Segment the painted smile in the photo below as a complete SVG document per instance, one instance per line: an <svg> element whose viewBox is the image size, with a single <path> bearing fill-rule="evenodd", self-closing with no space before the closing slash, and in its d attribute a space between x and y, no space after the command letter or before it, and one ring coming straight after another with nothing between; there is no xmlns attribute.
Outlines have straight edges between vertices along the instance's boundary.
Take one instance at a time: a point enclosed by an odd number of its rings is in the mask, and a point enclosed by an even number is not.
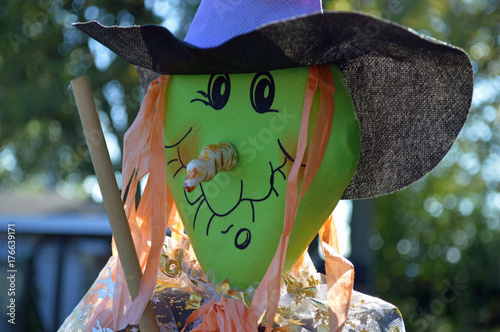
<svg viewBox="0 0 500 332"><path fill-rule="evenodd" d="M212 222L215 217L225 217L229 215L242 204L246 202L250 203L252 214L252 223L255 222L255 209L254 205L255 203L264 201L271 197L272 193L279 197L278 193L274 187L275 177L275 173L280 173L285 181L286 177L282 170L282 169L286 163L287 159L285 158L280 166L275 169L270 161L269 163L271 172L270 177L270 188L267 194L261 198L249 198L243 197L244 184L242 179L240 182L240 191L239 198L236 204L226 212L222 213L215 211L208 201L203 188L203 184L200 184L201 194L193 201L190 200L187 193L184 194L187 202L192 206L198 204L193 223L193 229L195 229L199 211L204 202L212 214L208 222L206 230L206 235L208 236ZM233 225L229 225L225 231L222 231L223 234L227 233Z"/></svg>
<svg viewBox="0 0 500 332"><path fill-rule="evenodd" d="M286 176L282 169L289 159L293 164L294 160L284 148L278 138L277 143L284 156L283 161L276 169L270 161L269 164L270 169L269 182L269 190L263 197L255 198L244 197L244 182L240 179L240 187L238 199L234 206L224 212L216 211L207 198L204 187L202 182L199 186L201 193L193 200L191 195L184 191L185 200L191 206L196 208L193 223L193 230L195 230L196 226L202 206L205 205L210 211L205 233L208 237L215 218L224 218L230 216L232 212L246 204L250 204L251 216L251 222L255 223L256 219L255 212L255 205L272 197L279 197L279 194L275 187L276 174L280 173L282 177L286 182ZM184 136L174 144L170 145L165 145L165 149L176 149L176 156L168 161L167 166L178 161L179 165L171 178L175 178L181 170L186 169L186 166L181 158L180 149L180 145L189 135L193 129L191 126ZM242 228L236 231L234 244L236 248L242 250L247 248L251 241L251 231L247 228ZM220 233L227 234L236 226L232 222Z"/></svg>

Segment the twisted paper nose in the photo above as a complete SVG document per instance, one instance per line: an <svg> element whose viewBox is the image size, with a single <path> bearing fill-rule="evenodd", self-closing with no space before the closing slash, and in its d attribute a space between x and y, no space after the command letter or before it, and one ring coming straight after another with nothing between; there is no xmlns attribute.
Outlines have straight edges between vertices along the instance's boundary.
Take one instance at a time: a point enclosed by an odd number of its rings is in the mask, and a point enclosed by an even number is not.
<svg viewBox="0 0 500 332"><path fill-rule="evenodd" d="M189 162L186 168L186 179L184 183L184 188L187 192L191 192L202 182L207 182L213 179L218 172L223 172L231 170L237 163L237 152L231 144L223 142L214 145L212 144L204 147L201 152L198 159L195 159Z"/></svg>

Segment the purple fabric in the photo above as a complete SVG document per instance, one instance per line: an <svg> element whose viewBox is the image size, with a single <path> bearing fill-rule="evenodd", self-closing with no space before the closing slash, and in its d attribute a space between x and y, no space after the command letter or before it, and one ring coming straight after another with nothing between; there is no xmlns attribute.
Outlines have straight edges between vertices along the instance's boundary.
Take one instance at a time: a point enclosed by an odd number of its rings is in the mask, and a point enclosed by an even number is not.
<svg viewBox="0 0 500 332"><path fill-rule="evenodd" d="M184 41L200 48L208 48L218 46L230 39L238 35L244 34L252 31L263 25L276 21L319 12L322 12L321 0L287 0L283 1L271 0L203 0L200 5Z"/></svg>

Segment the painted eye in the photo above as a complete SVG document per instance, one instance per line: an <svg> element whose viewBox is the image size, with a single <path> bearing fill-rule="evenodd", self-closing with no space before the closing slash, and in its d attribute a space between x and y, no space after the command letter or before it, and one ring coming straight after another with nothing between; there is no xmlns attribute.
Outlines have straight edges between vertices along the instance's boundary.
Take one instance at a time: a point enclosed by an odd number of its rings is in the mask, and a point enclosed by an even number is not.
<svg viewBox="0 0 500 332"><path fill-rule="evenodd" d="M212 75L209 81L208 88L208 93L211 98L212 106L214 109L219 110L223 108L227 103L229 98L230 92L230 81L228 75Z"/></svg>
<svg viewBox="0 0 500 332"><path fill-rule="evenodd" d="M215 75L211 75L208 83L207 92L200 90L196 92L200 94L208 100L198 99L194 99L190 101L192 102L199 101L203 103L207 106L209 106L216 110L224 108L228 101L231 89L229 76L225 74L219 74Z"/></svg>
<svg viewBox="0 0 500 332"><path fill-rule="evenodd" d="M274 100L275 94L275 86L273 78L269 72L257 74L253 79L250 89L250 98L252 106L256 112L260 113L275 112L279 111L271 108Z"/></svg>

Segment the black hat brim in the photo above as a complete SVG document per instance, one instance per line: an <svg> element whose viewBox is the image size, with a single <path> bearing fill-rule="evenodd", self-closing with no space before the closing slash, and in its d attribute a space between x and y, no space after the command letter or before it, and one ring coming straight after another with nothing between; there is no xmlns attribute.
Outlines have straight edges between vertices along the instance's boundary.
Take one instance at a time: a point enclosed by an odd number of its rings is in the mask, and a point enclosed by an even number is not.
<svg viewBox="0 0 500 332"><path fill-rule="evenodd" d="M395 24L358 13L331 12L301 17L269 24L250 33L238 36L217 47L205 49L195 47L176 38L166 29L159 26L105 27L96 22L79 23L75 25L91 37L102 43L130 63L160 74L172 74L193 75L219 73L247 73L335 63L341 70L351 93L360 122L362 141L360 161L354 177L343 195L343 199L361 199L379 196L401 189L421 178L436 166L449 150L467 119L472 97L473 73L470 61L462 50L418 35L408 29Z"/></svg>

